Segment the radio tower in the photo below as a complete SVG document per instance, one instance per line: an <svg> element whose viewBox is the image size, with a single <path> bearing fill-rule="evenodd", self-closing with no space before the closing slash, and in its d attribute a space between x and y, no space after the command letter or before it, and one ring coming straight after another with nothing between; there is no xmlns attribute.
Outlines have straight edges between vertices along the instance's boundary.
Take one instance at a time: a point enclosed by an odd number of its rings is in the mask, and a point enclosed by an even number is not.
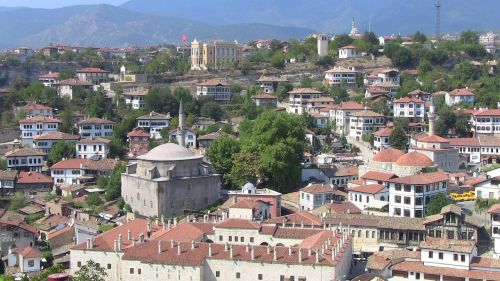
<svg viewBox="0 0 500 281"><path fill-rule="evenodd" d="M436 40L438 40L439 42L440 36L440 9L441 7L440 0L436 0L435 6L436 10L435 27L435 34Z"/></svg>

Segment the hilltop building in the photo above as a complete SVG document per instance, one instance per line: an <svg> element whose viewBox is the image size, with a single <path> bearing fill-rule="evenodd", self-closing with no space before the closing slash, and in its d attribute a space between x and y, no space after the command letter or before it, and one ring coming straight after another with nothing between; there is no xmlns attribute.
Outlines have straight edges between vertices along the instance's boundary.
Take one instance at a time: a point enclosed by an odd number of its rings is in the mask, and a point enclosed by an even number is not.
<svg viewBox="0 0 500 281"><path fill-rule="evenodd" d="M213 69L215 70L228 68L235 64L239 64L242 59L243 48L235 42L234 43L219 41L215 41L203 43L195 39L191 44L191 70L204 70Z"/></svg>

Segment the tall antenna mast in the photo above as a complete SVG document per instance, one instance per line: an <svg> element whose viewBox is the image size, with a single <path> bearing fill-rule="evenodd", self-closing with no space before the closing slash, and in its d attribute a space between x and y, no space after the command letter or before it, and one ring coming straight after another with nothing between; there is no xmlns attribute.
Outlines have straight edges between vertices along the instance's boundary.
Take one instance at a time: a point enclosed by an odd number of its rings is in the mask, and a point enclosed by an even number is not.
<svg viewBox="0 0 500 281"><path fill-rule="evenodd" d="M435 28L435 34L436 40L440 41L440 11L441 5L440 0L436 0L435 6L436 10Z"/></svg>

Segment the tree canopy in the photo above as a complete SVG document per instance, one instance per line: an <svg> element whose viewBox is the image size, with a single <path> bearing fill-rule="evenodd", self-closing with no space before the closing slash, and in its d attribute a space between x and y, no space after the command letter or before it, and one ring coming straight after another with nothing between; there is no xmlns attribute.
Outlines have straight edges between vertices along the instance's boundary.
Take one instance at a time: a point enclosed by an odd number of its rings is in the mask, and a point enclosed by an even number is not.
<svg viewBox="0 0 500 281"><path fill-rule="evenodd" d="M448 198L446 194L441 193L436 195L432 196L428 204L426 212L426 216L428 216L440 213L442 208L452 203L450 199Z"/></svg>
<svg viewBox="0 0 500 281"><path fill-rule="evenodd" d="M76 152L76 149L75 144L70 143L65 141L57 141L52 147L50 150L48 157L48 161L49 165L52 165L60 161L64 158L73 158Z"/></svg>

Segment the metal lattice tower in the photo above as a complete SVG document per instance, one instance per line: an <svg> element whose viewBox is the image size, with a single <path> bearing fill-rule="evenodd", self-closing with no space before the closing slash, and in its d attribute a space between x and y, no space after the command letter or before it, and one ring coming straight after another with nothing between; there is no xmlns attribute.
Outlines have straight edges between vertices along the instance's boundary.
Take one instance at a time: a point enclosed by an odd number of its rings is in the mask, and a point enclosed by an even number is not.
<svg viewBox="0 0 500 281"><path fill-rule="evenodd" d="M440 0L436 0L435 6L436 10L435 27L435 32L436 40L439 40L440 38L440 11L441 5Z"/></svg>

